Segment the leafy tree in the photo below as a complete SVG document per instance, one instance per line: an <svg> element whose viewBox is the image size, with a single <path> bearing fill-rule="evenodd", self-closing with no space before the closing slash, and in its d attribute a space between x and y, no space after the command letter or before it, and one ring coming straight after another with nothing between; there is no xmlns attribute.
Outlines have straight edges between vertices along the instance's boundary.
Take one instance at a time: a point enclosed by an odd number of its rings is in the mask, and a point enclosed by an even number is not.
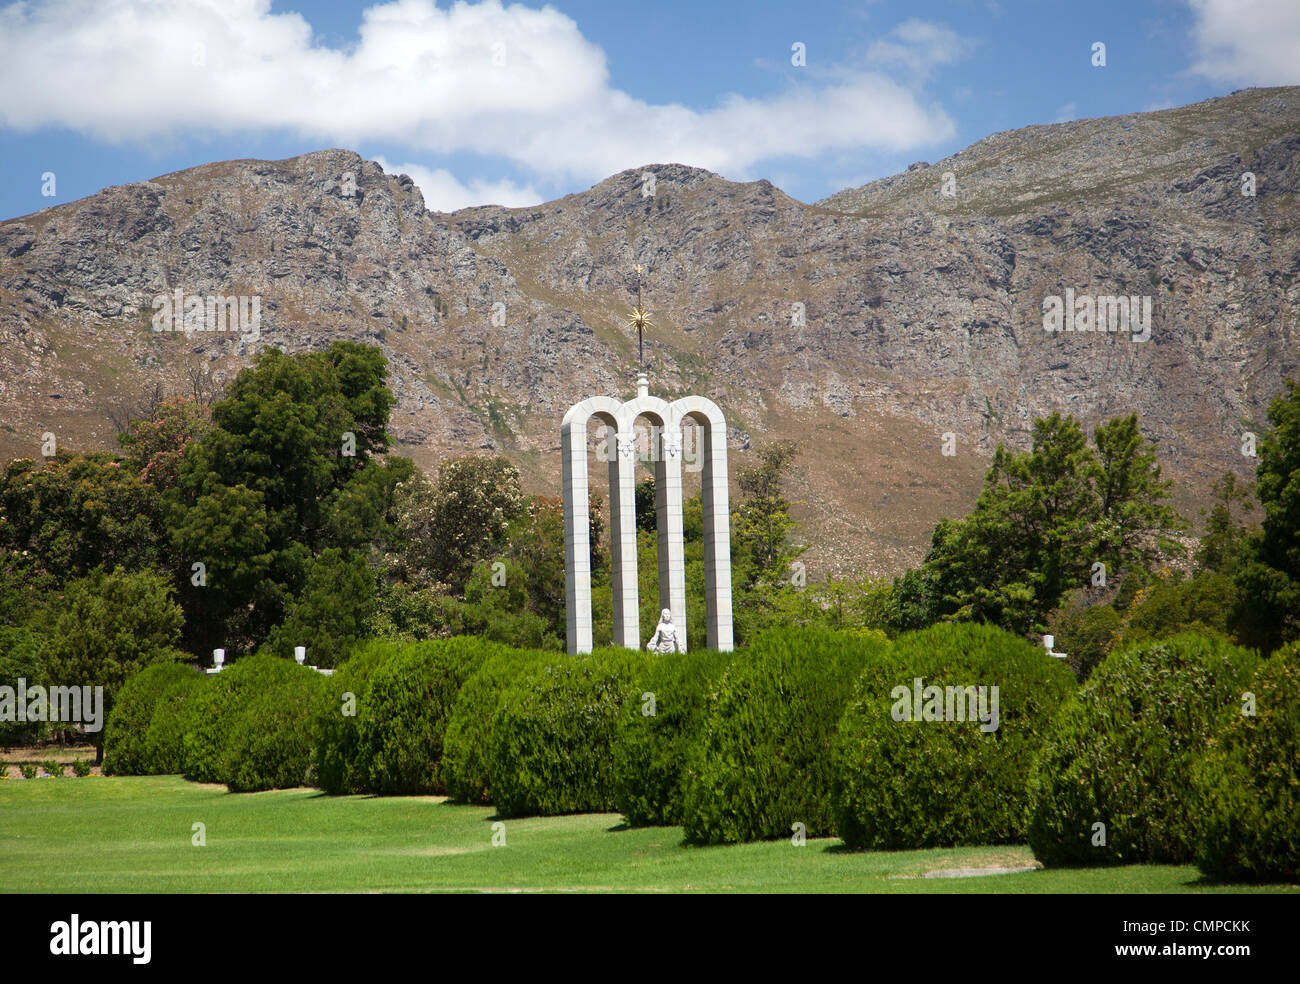
<svg viewBox="0 0 1300 984"><path fill-rule="evenodd" d="M1235 586L1228 576L1215 572L1202 572L1191 578L1176 576L1166 571L1138 592L1126 611L1122 625L1116 632L1116 646L1170 637L1184 631L1227 637L1237 597Z"/></svg>
<svg viewBox="0 0 1300 984"><path fill-rule="evenodd" d="M1153 446L1145 441L1138 427L1137 414L1099 425L1094 432L1096 453L1091 472L1098 501L1099 516L1094 531L1094 555L1112 571L1120 572L1135 568L1150 568L1164 555L1175 551L1169 535L1186 527L1185 521L1166 501L1173 482L1163 481Z"/></svg>
<svg viewBox="0 0 1300 984"><path fill-rule="evenodd" d="M562 636L554 632L552 622L530 610L526 575L522 567L512 561L505 561L499 569L485 562L476 567L466 587L464 601L449 600L447 607L452 634L478 635L492 641L524 649L541 650L557 650L562 648Z"/></svg>
<svg viewBox="0 0 1300 984"><path fill-rule="evenodd" d="M81 576L100 564L138 569L155 565L159 561L162 524L159 497L153 488L141 481L135 472L106 452L75 454L61 452L41 467L26 459L12 461L0 476L0 546L27 554L59 584Z"/></svg>
<svg viewBox="0 0 1300 984"><path fill-rule="evenodd" d="M364 557L358 553L346 553L338 548L328 548L309 561L303 590L289 603L286 620L272 632L264 648L275 656L292 657L296 646L305 646L311 665L334 667L343 661L354 646L363 640L375 608L373 575Z"/></svg>
<svg viewBox="0 0 1300 984"><path fill-rule="evenodd" d="M1253 494L1251 485L1240 483L1234 473L1226 472L1212 485L1211 492L1213 503L1208 513L1203 512L1207 524L1195 559L1199 569L1231 574L1238 565L1249 534L1242 515L1249 509Z"/></svg>
<svg viewBox="0 0 1300 984"><path fill-rule="evenodd" d="M61 612L53 626L49 657L49 680L57 685L104 686L104 710L107 715L117 690L128 677L153 663L183 661L187 655L178 649L184 614L173 599L171 586L161 573L149 570L130 572L117 568L110 573L99 567L86 576L69 583L61 601ZM102 756L102 730L95 735L97 757Z"/></svg>
<svg viewBox="0 0 1300 984"><path fill-rule="evenodd" d="M359 549L372 546L378 549L392 549L397 542L397 524L398 487L418 474L418 469L411 460L403 457L387 457L382 460L372 459L358 469L345 486L334 493L325 503L325 528L328 541L344 549Z"/></svg>
<svg viewBox="0 0 1300 984"><path fill-rule="evenodd" d="M1243 598L1237 622L1243 641L1271 652L1286 642L1300 637L1300 382L1287 380L1285 393L1272 400L1268 415L1271 426L1259 442L1259 464L1256 471L1256 493L1265 513L1261 530L1251 535L1242 548L1242 563L1234 576Z"/></svg>
<svg viewBox="0 0 1300 984"><path fill-rule="evenodd" d="M409 575L423 574L429 580L446 583L457 593L463 589L475 564L502 549L510 521L517 516L523 504L517 469L502 457L471 456L448 461L442 466L436 484L417 474L397 487L397 526Z"/></svg>
<svg viewBox="0 0 1300 984"><path fill-rule="evenodd" d="M739 562L750 565L746 583L752 584L760 580L779 581L787 577L789 563L803 551L789 544L789 534L796 524L789 514L790 504L782 488L799 448L791 441L779 441L757 449L758 464L739 470L737 481L741 494L741 500L734 512L734 541Z"/></svg>
<svg viewBox="0 0 1300 984"><path fill-rule="evenodd" d="M244 486L218 486L197 499L188 509L176 509L173 535L174 561L185 579L182 596L188 624L186 645L203 654L218 646L235 651L252 647L259 635L253 611L280 611L288 598L288 588L271 577L277 558L261 495ZM305 560L305 548L298 549L299 559Z"/></svg>
<svg viewBox="0 0 1300 984"><path fill-rule="evenodd" d="M657 528L657 514L655 508L655 483L652 475L635 484L635 502L636 526L639 531L655 532Z"/></svg>
<svg viewBox="0 0 1300 984"><path fill-rule="evenodd" d="M558 498L534 496L529 498L523 510L508 527L504 556L520 569L529 609L547 621L548 631L558 637L563 637L565 630L566 580L565 570L563 502ZM597 565L593 557L593 572Z"/></svg>
<svg viewBox="0 0 1300 984"><path fill-rule="evenodd" d="M172 500L173 545L178 561L177 575L190 624L189 642L200 650L222 644L245 650L265 638L271 627L283 621L288 605L304 586L311 558L330 547L348 548L386 538L393 490L405 472L402 465L381 465L372 460L392 443L386 429L393 396L386 384L386 360L378 349L340 341L324 351L290 356L269 348L235 379L226 397L212 407L212 429L186 448ZM194 582L192 564L203 563L210 569L206 585Z"/></svg>
<svg viewBox="0 0 1300 984"><path fill-rule="evenodd" d="M1111 651L1119 634L1123 618L1112 604L1086 604L1086 593L1079 591L1066 596L1072 600L1052 615L1048 626L1055 639L1055 649L1068 655L1068 664L1080 682L1084 682Z"/></svg>
<svg viewBox="0 0 1300 984"><path fill-rule="evenodd" d="M130 419L126 430L118 435L118 442L126 453L125 464L137 473L142 481L161 491L175 487L186 447L205 433L209 426L207 415L196 402L177 397L160 401L147 419Z"/></svg>
<svg viewBox="0 0 1300 984"><path fill-rule="evenodd" d="M943 520L935 528L930 550L919 572L896 582L894 616L898 628L914 628L945 618L990 622L1021 633L1040 632L1045 614L1058 605L1065 592L1089 584L1097 560L1117 572L1143 567L1168 547L1167 533L1181 525L1181 519L1165 503L1170 483L1163 482L1151 448L1142 440L1135 417L1120 418L1096 428L1097 454L1093 453L1077 420L1055 412L1034 422L1032 451L1023 454L998 446L974 510L962 520Z"/></svg>

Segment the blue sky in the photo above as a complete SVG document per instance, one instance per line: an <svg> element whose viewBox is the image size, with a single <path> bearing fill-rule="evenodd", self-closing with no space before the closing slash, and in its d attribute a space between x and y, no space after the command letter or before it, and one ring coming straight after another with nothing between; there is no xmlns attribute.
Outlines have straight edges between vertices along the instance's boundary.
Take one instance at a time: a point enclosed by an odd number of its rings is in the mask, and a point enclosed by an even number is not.
<svg viewBox="0 0 1300 984"><path fill-rule="evenodd" d="M1217 0L858 2L625 2L580 0L505 5L496 0L436 5L427 0L382 3L240 0L35 0L0 8L0 219L22 215L99 190L216 160L287 157L330 146L347 147L417 180L430 208L446 210L486 202L523 206L583 189L622 169L669 160L706 167L738 181L763 177L806 202L902 169L915 160L935 161L993 132L1029 125L1183 105L1251 85L1300 84L1300 4L1293 0ZM1105 44L1105 67L1091 64L1097 41Z"/></svg>

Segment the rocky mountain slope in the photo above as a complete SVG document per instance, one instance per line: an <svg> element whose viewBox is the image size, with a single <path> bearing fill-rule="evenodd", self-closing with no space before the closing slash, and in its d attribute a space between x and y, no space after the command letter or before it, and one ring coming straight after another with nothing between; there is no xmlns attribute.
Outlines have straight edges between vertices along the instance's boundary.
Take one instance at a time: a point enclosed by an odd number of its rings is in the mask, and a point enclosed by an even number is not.
<svg viewBox="0 0 1300 984"><path fill-rule="evenodd" d="M667 396L694 391L714 398L728 416L734 470L755 443L788 436L801 442L796 509L811 540L809 571L896 573L922 556L935 519L969 510L996 442L1025 446L1032 418L1058 408L1092 423L1136 410L1177 486L1178 504L1192 516L1211 478L1229 468L1247 477L1255 463L1241 454L1242 432L1262 430L1268 401L1298 368L1300 88L1250 90L1176 110L1023 129L986 138L948 159L805 205L764 181L737 184L700 169L664 163L622 172L584 192L531 208L481 207L431 214L412 182L342 149L285 160L220 162L132 184L0 224L0 460L37 455L47 430L68 447L113 446L110 415L156 384L184 392L194 371L229 378L264 345L300 352L343 337L382 345L391 362L398 448L429 468L446 455L498 450L519 464L529 490L558 492L560 419L569 405L590 393L632 394L636 340L621 326L638 263L655 328L646 341L653 390ZM1046 333L1044 297L1077 294L1151 297L1151 337L1143 343L1124 333ZM260 297L260 338L218 332L156 333L153 298L176 292ZM1242 173L1255 174L1255 196L1242 195ZM956 455L943 455L944 434L954 434Z"/></svg>

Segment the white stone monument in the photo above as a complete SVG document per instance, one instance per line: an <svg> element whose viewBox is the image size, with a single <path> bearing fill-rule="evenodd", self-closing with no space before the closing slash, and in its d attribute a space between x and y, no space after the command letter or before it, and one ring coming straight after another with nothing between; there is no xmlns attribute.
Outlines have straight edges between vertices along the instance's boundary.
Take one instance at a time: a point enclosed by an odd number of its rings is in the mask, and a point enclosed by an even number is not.
<svg viewBox="0 0 1300 984"><path fill-rule="evenodd" d="M570 653L591 652L592 636L588 459L588 424L593 418L615 431L617 453L610 456L608 473L611 516L611 550L615 645L640 649L635 500L636 420L644 415L658 431L654 457L660 608L670 610L680 646L686 650L687 634L682 497L682 424L690 419L701 427L702 480L707 648L727 652L733 649L726 424L720 409L706 397L688 396L669 403L648 393L648 378L643 371L637 378L637 397L624 403L609 397L594 396L573 406L564 417L561 430L565 535L567 647Z"/></svg>

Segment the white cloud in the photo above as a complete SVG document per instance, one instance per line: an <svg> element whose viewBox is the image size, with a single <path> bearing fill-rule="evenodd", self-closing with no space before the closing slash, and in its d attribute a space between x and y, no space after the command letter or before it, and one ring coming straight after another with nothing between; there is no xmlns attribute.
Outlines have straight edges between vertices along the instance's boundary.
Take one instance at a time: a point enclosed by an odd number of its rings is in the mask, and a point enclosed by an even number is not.
<svg viewBox="0 0 1300 984"><path fill-rule="evenodd" d="M462 182L446 169L435 169L413 163L391 165L382 157L375 157L376 161L388 174L408 174L421 191L427 208L433 211L450 212L473 205L494 204L509 207L521 207L539 204L545 199L533 186L520 186L508 180L489 181L478 179Z"/></svg>
<svg viewBox="0 0 1300 984"><path fill-rule="evenodd" d="M1214 81L1228 84L1270 86L1300 83L1300 5L1294 0L1190 0L1194 18L1192 35L1197 46L1197 56L1191 70Z"/></svg>
<svg viewBox="0 0 1300 984"><path fill-rule="evenodd" d="M534 10L493 0L436 8L430 0L397 0L365 9L355 45L330 48L314 40L310 25L297 13L271 13L270 0L53 0L38 7L20 2L0 10L0 125L20 130L60 126L111 141L144 144L195 134L288 132L333 145L360 147L370 140L408 149L407 157L465 152L506 160L548 182L598 178L650 162L685 162L745 179L759 162L779 157L813 158L833 150L906 150L947 140L955 129L946 113L880 72L834 71L760 99L728 94L709 110L644 102L610 86L604 51L583 37L575 21L550 7ZM956 56L961 40L946 28L910 20L893 31L890 50L911 70L923 72ZM509 184L462 184L444 171L424 170L429 186L452 201L483 192L526 199L533 189Z"/></svg>
<svg viewBox="0 0 1300 984"><path fill-rule="evenodd" d="M1078 108L1076 102L1068 102L1057 109L1054 123L1062 123L1076 120Z"/></svg>
<svg viewBox="0 0 1300 984"><path fill-rule="evenodd" d="M935 68L954 63L967 55L973 43L945 26L912 18L898 25L883 39L872 44L867 50L866 56L869 63L888 69L903 69L918 79L927 79Z"/></svg>

